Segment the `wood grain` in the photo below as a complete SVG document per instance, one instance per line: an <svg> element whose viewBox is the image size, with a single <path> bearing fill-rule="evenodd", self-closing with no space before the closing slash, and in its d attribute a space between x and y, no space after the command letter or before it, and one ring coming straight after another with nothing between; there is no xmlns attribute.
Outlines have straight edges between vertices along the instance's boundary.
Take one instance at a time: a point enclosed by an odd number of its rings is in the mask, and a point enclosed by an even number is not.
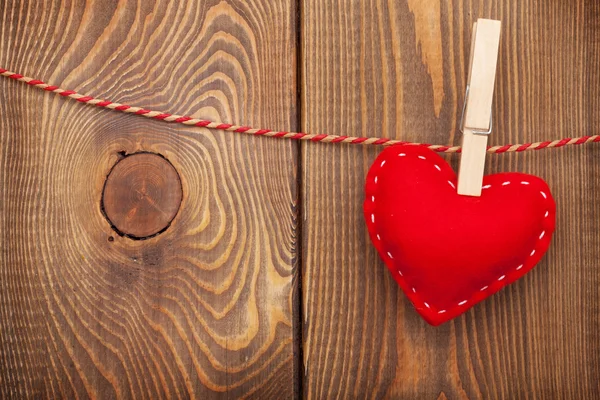
<svg viewBox="0 0 600 400"><path fill-rule="evenodd" d="M117 161L107 176L103 187L101 199L101 208L108 221L117 234L136 239L147 239L162 232L168 228L180 208L183 195L179 174L170 162L162 156L154 153L141 152L129 155L121 153L122 159ZM109 242L115 239L109 237Z"/></svg>
<svg viewBox="0 0 600 400"><path fill-rule="evenodd" d="M600 192L600 147L594 146L521 154L488 156L487 172L518 171L539 175L548 181L558 205L557 230L550 251L534 271L456 320L434 329L419 318L389 275L369 242L362 216L363 186L366 173L379 149L307 143L302 145L303 221L303 309L304 395L308 398L360 398L455 399L600 398L600 213L597 206ZM538 2L533 0L471 1L341 1L332 6L316 0L305 0L301 6L302 100L302 128L307 131L386 137L428 143L455 144L461 139L456 133L464 95L472 23L478 18L502 19L503 27L494 108L494 131L489 144L519 143L598 133L600 117L600 5L592 0ZM458 157L448 157L456 168Z"/></svg>
<svg viewBox="0 0 600 400"><path fill-rule="evenodd" d="M6 80L0 81L0 398L134 398L291 397L294 383L293 346L293 310L295 297L297 196L296 149L292 142L250 138L223 132L173 126L85 106ZM295 5L290 1L126 1L106 0L40 1L0 0L0 65L97 97L227 122L294 129L296 120ZM170 227L158 236L139 242L115 234L101 212L100 201L105 178L121 152L132 153L143 151L164 155L179 172L183 191L182 205Z"/></svg>

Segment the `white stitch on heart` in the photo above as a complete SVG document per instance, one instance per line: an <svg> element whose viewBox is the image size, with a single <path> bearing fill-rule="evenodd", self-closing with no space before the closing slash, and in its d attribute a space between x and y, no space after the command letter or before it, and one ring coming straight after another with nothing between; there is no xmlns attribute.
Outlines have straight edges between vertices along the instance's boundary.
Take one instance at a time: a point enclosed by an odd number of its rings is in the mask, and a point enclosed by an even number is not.
<svg viewBox="0 0 600 400"><path fill-rule="evenodd" d="M488 185L483 186L482 189L487 189L491 188L491 185L488 184Z"/></svg>
<svg viewBox="0 0 600 400"><path fill-rule="evenodd" d="M497 279L499 280L497 281L502 281L506 276L507 275L503 275Z"/></svg>
<svg viewBox="0 0 600 400"><path fill-rule="evenodd" d="M461 306L467 303L467 300L464 300L460 302L459 301L458 305Z"/></svg>
<svg viewBox="0 0 600 400"><path fill-rule="evenodd" d="M503 181L502 186L506 186L510 184L512 182L509 181L505 181L507 182L504 182Z"/></svg>
<svg viewBox="0 0 600 400"><path fill-rule="evenodd" d="M454 182L448 181L449 185L454 189L456 189L455 185L452 183Z"/></svg>
<svg viewBox="0 0 600 400"><path fill-rule="evenodd" d="M437 170L441 172L441 167L440 169L439 165L435 164L434 166Z"/></svg>
<svg viewBox="0 0 600 400"><path fill-rule="evenodd" d="M385 159L384 162L383 160L380 166L381 167L383 167L385 165L386 161Z"/></svg>
<svg viewBox="0 0 600 400"><path fill-rule="evenodd" d="M419 159L426 160L426 157L422 156L418 156Z"/></svg>

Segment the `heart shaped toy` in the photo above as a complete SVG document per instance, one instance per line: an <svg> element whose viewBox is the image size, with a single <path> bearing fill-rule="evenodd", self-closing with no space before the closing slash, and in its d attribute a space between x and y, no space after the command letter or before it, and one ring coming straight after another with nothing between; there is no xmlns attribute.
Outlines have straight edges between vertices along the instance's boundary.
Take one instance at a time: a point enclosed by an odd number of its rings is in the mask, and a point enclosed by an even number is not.
<svg viewBox="0 0 600 400"><path fill-rule="evenodd" d="M439 325L463 313L476 304L523 276L537 264L548 249L555 226L555 204L547 184L539 177L518 173L501 173L484 177L481 197L460 196L456 192L457 176L447 162L437 154L423 146L400 145L387 148L378 156L367 176L364 213L371 239L391 273L421 316L431 325Z"/></svg>

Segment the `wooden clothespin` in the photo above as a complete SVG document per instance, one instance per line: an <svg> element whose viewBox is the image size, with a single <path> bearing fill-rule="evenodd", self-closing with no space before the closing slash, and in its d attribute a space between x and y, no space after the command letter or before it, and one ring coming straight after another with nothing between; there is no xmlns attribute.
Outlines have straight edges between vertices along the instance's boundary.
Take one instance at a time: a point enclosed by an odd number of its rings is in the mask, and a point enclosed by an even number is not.
<svg viewBox="0 0 600 400"><path fill-rule="evenodd" d="M463 134L461 155L458 178L458 195L480 196L481 194L486 152L488 137L492 130L492 105L501 29L501 21L480 19L474 23L470 57L470 69L461 124Z"/></svg>

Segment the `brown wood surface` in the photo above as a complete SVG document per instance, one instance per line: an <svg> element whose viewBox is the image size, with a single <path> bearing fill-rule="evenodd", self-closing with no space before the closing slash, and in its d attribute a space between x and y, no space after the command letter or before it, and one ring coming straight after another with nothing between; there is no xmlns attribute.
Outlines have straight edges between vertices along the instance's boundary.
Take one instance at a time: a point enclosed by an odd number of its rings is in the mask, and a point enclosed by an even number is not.
<svg viewBox="0 0 600 400"><path fill-rule="evenodd" d="M220 132L174 126L84 106L2 78L0 92L0 398L186 398L291 396L294 388L293 327L296 260L296 145L289 141L263 140ZM74 1L0 0L0 65L95 96L222 121L294 129L296 120L295 5L292 1L120 1L112 0ZM180 175L184 194L182 205L170 228L154 238L138 242L115 234L101 212L100 201L105 178L121 154L142 151L158 153L169 159Z"/></svg>
<svg viewBox="0 0 600 400"><path fill-rule="evenodd" d="M183 195L181 180L177 171L165 157L154 153L138 152L130 155L121 153L122 157L113 167L107 176L102 191L101 208L107 220L117 234L140 240L147 239L162 232L167 229L179 211ZM114 237L109 236L109 241L114 241Z"/></svg>
<svg viewBox="0 0 600 400"><path fill-rule="evenodd" d="M488 156L487 172L522 171L546 178L558 203L557 230L548 254L532 273L457 319L436 329L426 324L411 307L370 245L362 216L364 177L379 148L282 141L171 125L81 105L7 79L0 79L0 398L382 398L416 399L497 398L600 399L600 147L594 146ZM599 133L600 119L600 6L596 0L362 1L277 0L229 1L0 0L0 66L75 90L116 101L222 121L260 127L348 135L380 136L415 141L457 145L472 24L477 18L502 19L503 27L495 96L493 145ZM180 176L184 199L169 229L145 241L117 235L102 213L101 196L107 175L121 156L137 152L157 153L170 160ZM459 157L447 156L455 168Z"/></svg>
<svg viewBox="0 0 600 400"><path fill-rule="evenodd" d="M591 399L600 397L600 214L598 207L600 188L600 148L592 146L514 155L488 156L487 172L521 171L541 176L547 180L558 203L557 230L550 251L534 271L454 321L436 328L427 325L415 312L388 273L369 241L362 217L363 185L365 174L380 149L308 143L302 145L303 231L302 265L303 309L304 396L311 399L332 398L476 399L507 398ZM388 137L411 141L450 144L460 143L457 133L465 86L471 27L476 18L502 19L503 26L494 109L494 130L489 144L534 141L598 133L600 114L600 9L597 1L491 1L381 1L341 1L330 4L319 0L304 0L301 9L302 127L311 132ZM458 157L449 157L456 167Z"/></svg>

